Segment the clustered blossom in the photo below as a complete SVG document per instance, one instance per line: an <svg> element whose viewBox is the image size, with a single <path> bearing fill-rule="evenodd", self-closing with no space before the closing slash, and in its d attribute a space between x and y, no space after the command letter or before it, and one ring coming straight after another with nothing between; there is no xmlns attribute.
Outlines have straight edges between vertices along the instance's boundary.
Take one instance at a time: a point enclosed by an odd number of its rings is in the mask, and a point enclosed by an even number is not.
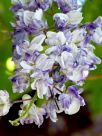
<svg viewBox="0 0 102 136"><path fill-rule="evenodd" d="M10 78L13 84L13 92L24 93L29 89L36 95L36 98L42 99L44 101L40 107L34 103L33 98L29 94L25 94L22 99L23 103L19 112L20 119L11 122L11 124L18 123L15 121L19 121L22 124L34 123L39 126L43 123L44 117L49 118L54 122L58 121L57 120L57 113L65 112L65 114L71 115L77 113L80 109L80 107L85 105L85 101L80 95L83 91L82 87L91 70L96 70L96 64L100 64L101 60L94 54L95 47L93 46L91 40L97 44L102 44L102 17L98 17L94 22L90 23L83 24L81 23L83 19L81 11L78 10L80 6L78 4L78 0L12 0L13 5L11 9L14 13L16 21L12 25L14 28L14 32L12 33L13 41L13 60L16 65L15 75ZM50 17L53 21L55 23L49 26L48 21ZM58 13L54 12L53 6L55 6L55 4L58 9ZM73 84L70 87L70 83Z"/></svg>

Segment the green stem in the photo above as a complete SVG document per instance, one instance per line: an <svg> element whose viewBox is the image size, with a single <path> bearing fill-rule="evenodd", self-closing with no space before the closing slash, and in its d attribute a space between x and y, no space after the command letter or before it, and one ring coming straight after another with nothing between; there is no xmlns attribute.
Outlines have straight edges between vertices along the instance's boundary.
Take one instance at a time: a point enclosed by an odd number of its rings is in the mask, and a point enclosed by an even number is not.
<svg viewBox="0 0 102 136"><path fill-rule="evenodd" d="M18 100L15 101L11 103L15 104L20 103L21 103L25 101L31 101L32 99L30 97L30 99Z"/></svg>
<svg viewBox="0 0 102 136"><path fill-rule="evenodd" d="M26 116L26 115L30 109L32 105L36 100L37 99L37 95L35 94L31 101L24 112L23 111L19 118L16 119L12 121L10 120L8 121L12 124L10 125L17 126L21 123L19 123L21 119L25 116Z"/></svg>

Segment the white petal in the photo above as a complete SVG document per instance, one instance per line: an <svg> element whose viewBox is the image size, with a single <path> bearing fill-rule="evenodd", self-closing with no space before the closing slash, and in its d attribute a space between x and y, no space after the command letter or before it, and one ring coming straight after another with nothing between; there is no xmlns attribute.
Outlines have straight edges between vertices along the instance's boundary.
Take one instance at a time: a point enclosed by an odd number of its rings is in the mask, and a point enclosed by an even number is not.
<svg viewBox="0 0 102 136"><path fill-rule="evenodd" d="M40 99L43 99L43 95L45 95L48 90L48 88L44 82L43 80L39 79L35 79L33 83L31 84L31 88L35 90L37 90L37 94Z"/></svg>
<svg viewBox="0 0 102 136"><path fill-rule="evenodd" d="M55 14L54 14L53 18L57 18L56 17L60 18L60 20L64 20L67 21L68 20L68 16L66 14L62 13L57 13Z"/></svg>
<svg viewBox="0 0 102 136"><path fill-rule="evenodd" d="M65 110L65 113L69 115L72 115L76 113L80 110L80 101L76 98L74 98L69 106L69 108Z"/></svg>
<svg viewBox="0 0 102 136"><path fill-rule="evenodd" d="M38 67L43 63L41 62L46 62L44 61L48 58L47 57L45 54L41 54L37 59L36 62L36 66Z"/></svg>
<svg viewBox="0 0 102 136"><path fill-rule="evenodd" d="M50 59L47 59L43 65L42 68L43 71L50 70L51 70L54 63L54 60Z"/></svg>
<svg viewBox="0 0 102 136"><path fill-rule="evenodd" d="M57 119L57 114L55 110L53 110L53 112L52 110L50 114L49 112L50 118L53 122L55 122L59 119Z"/></svg>
<svg viewBox="0 0 102 136"><path fill-rule="evenodd" d="M1 90L0 91L0 116L3 116L7 114L8 113L11 106L9 98L9 95L7 91Z"/></svg>
<svg viewBox="0 0 102 136"><path fill-rule="evenodd" d="M75 10L68 12L67 14L69 18L69 24L76 25L74 24L79 24L82 20L83 19L82 14L81 12L77 11L73 11Z"/></svg>
<svg viewBox="0 0 102 136"><path fill-rule="evenodd" d="M36 87L36 83L38 79L35 79L31 84L31 88L34 90L38 89Z"/></svg>
<svg viewBox="0 0 102 136"><path fill-rule="evenodd" d="M22 61L21 63L20 61L20 65L25 69L28 70L32 70L34 68L28 64L27 63L26 61Z"/></svg>
<svg viewBox="0 0 102 136"><path fill-rule="evenodd" d="M66 39L63 32L58 32L57 36L59 41L60 41L61 45L65 44L66 40Z"/></svg>
<svg viewBox="0 0 102 136"><path fill-rule="evenodd" d="M39 36L33 37L35 38L31 41L31 45L36 44L42 44L44 41L46 37L44 34L40 34Z"/></svg>
<svg viewBox="0 0 102 136"><path fill-rule="evenodd" d="M52 46L57 45L62 45L66 43L66 39L63 32L61 32L61 31L57 33L49 31L48 33L47 31L47 37L48 37L45 41L46 43Z"/></svg>
<svg viewBox="0 0 102 136"><path fill-rule="evenodd" d="M46 37L44 34L42 34L40 35L35 37L31 42L31 44L30 49L34 51L34 50L41 51L43 50L42 44L44 41Z"/></svg>
<svg viewBox="0 0 102 136"><path fill-rule="evenodd" d="M61 65L63 69L67 69L68 67L68 66L72 65L73 61L73 57L71 53L64 51L63 53L62 51L61 58Z"/></svg>
<svg viewBox="0 0 102 136"><path fill-rule="evenodd" d="M22 49L18 46L16 46L16 50L19 55L23 54L22 53Z"/></svg>
<svg viewBox="0 0 102 136"><path fill-rule="evenodd" d="M47 54L51 54L53 52L57 51L57 47L55 46L53 46L49 48L44 52Z"/></svg>
<svg viewBox="0 0 102 136"><path fill-rule="evenodd" d="M5 115L9 112L10 106L11 105L5 104L5 106L3 108L2 115L0 112L0 116L4 116Z"/></svg>
<svg viewBox="0 0 102 136"><path fill-rule="evenodd" d="M43 80L39 80L39 82L38 80L36 84L37 90L37 94L40 99L43 99L43 95L45 95L48 90L48 88L44 82Z"/></svg>
<svg viewBox="0 0 102 136"><path fill-rule="evenodd" d="M47 33L47 37L50 38L56 36L56 32L48 31Z"/></svg>
<svg viewBox="0 0 102 136"><path fill-rule="evenodd" d="M36 12L34 14L33 19L42 20L43 14L43 10L41 9L40 9L36 10Z"/></svg>
<svg viewBox="0 0 102 136"><path fill-rule="evenodd" d="M89 72L88 70L83 70L83 74L82 72L84 78L86 78L88 76Z"/></svg>
<svg viewBox="0 0 102 136"><path fill-rule="evenodd" d="M37 77L42 78L43 76L43 75L42 71L35 71L34 69L34 71L30 77L35 78L39 78Z"/></svg>
<svg viewBox="0 0 102 136"><path fill-rule="evenodd" d="M87 32L83 29L77 29L73 31L72 34L72 43L78 43L82 41L83 41L84 37L84 34Z"/></svg>
<svg viewBox="0 0 102 136"><path fill-rule="evenodd" d="M24 106L30 103L30 100L26 101L24 101L24 100L29 99L31 99L31 96L27 94L25 94L25 96L24 94L22 98L23 102L23 104Z"/></svg>
<svg viewBox="0 0 102 136"><path fill-rule="evenodd" d="M88 76L89 70L87 66L85 67L86 66L82 67L80 67L80 66L72 70L72 74L67 76L69 77L68 78L74 82L76 82L76 83L84 79Z"/></svg>
<svg viewBox="0 0 102 136"><path fill-rule="evenodd" d="M32 17L34 16L34 12L32 12L27 10L25 11L24 12L23 19L26 26L27 24L27 26L32 23Z"/></svg>

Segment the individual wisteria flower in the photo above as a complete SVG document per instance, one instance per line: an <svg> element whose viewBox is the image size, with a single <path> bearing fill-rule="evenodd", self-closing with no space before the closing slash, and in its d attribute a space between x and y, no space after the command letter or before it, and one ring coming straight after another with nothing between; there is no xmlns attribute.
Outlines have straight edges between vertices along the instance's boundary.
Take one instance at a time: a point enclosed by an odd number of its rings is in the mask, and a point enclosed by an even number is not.
<svg viewBox="0 0 102 136"><path fill-rule="evenodd" d="M13 51L13 60L16 66L15 74L10 78L13 84L12 88L14 93L23 93L22 101L21 99L11 103L14 104L20 102L22 102L21 108L18 119L9 122L16 126L20 124L27 124L34 123L40 127L44 121L44 117L49 118L54 122L58 121L57 114L63 112L66 114L71 115L76 113L80 110L81 106L85 106L85 102L81 95L83 91L82 86L90 73L91 70L95 70L97 67L96 65L101 63L101 59L97 57L94 53L95 48L93 45L93 41L97 44L102 44L102 17L98 17L94 22L82 24L83 17L81 11L79 11L79 7L78 0L12 0L12 5L11 10L14 12L15 22L11 24L14 29L12 33ZM0 90L0 116L4 115L8 113L10 107L10 103L8 93ZM38 102L40 98L43 101L39 108L36 102L37 100ZM29 96L29 92L32 92L33 97Z"/></svg>
<svg viewBox="0 0 102 136"><path fill-rule="evenodd" d="M97 18L94 22L90 24L86 24L85 28L86 27L89 31L90 29L89 35L91 36L89 36L91 40L95 42L97 44L101 45L102 43L102 17L101 16Z"/></svg>
<svg viewBox="0 0 102 136"><path fill-rule="evenodd" d="M43 43L46 37L44 34L40 34L40 35L33 38L31 42L27 39L29 38L24 39L23 43L19 44L20 45L17 44L14 50L16 53L17 55L18 53L19 57L18 59L22 58L23 55L25 60L26 59L29 60L26 58L30 58L32 53L34 54L34 52L42 51L43 49L42 43Z"/></svg>
<svg viewBox="0 0 102 136"><path fill-rule="evenodd" d="M62 105L62 107L66 114L71 115L76 113L80 110L80 106L84 106L85 104L84 100L80 95L80 90L82 89L78 90L75 86L70 86L68 89L67 93L65 94L60 94L59 96L59 100Z"/></svg>
<svg viewBox="0 0 102 136"><path fill-rule="evenodd" d="M25 89L26 91L29 86L29 76L26 75L28 74L22 73L21 74L19 70L19 74L18 72L15 76L10 77L11 80L13 84L13 87L12 88L14 92L18 92L21 93L25 91Z"/></svg>
<svg viewBox="0 0 102 136"><path fill-rule="evenodd" d="M102 44L102 27L97 27L94 31L92 37L93 41L98 44Z"/></svg>
<svg viewBox="0 0 102 136"><path fill-rule="evenodd" d="M18 13L15 13L15 18L16 16L17 20L15 24L13 24L13 27L18 30L22 30L23 29L27 32L32 34L33 33L41 33L44 28L47 28L47 23L45 19L44 21L43 15L43 11L42 9L38 9L34 12L27 10L21 9L16 12Z"/></svg>
<svg viewBox="0 0 102 136"><path fill-rule="evenodd" d="M51 99L45 107L46 112L47 114L46 118L48 118L48 117L54 122L56 122L58 120L57 115L57 113L61 113L62 111L60 109L59 110L57 106L59 106L57 101L53 99L52 100ZM57 104L57 105L56 106L56 104Z"/></svg>
<svg viewBox="0 0 102 136"><path fill-rule="evenodd" d="M63 32L59 31L58 33L49 31L47 33L47 39L45 40L47 44L53 46L57 45L61 45L65 44L66 40L66 39Z"/></svg>
<svg viewBox="0 0 102 136"><path fill-rule="evenodd" d="M53 18L54 18L55 22L55 24L56 24L58 29L64 29L72 26L73 25L77 25L82 21L83 17L82 18L82 13L78 11L73 10L67 13L68 14L60 13L56 13Z"/></svg>
<svg viewBox="0 0 102 136"><path fill-rule="evenodd" d="M46 113L44 108L35 107L37 106L34 104L33 103L29 110L22 119L22 117L21 116L20 122L23 126L25 122L25 124L30 124L34 122L37 126L38 125L39 128L41 124L42 125L44 118L43 117ZM22 112L23 114L29 105L30 103L30 101L28 102L23 100L27 99L31 99L31 96L30 96L26 94L22 97L23 103L21 106L21 110L19 110L19 115L22 115Z"/></svg>
<svg viewBox="0 0 102 136"><path fill-rule="evenodd" d="M8 113L11 106L10 100L8 92L4 90L0 90L0 116L3 116L7 114Z"/></svg>
<svg viewBox="0 0 102 136"><path fill-rule="evenodd" d="M18 44L19 43L15 41L14 43L14 47L13 50L14 54L13 58L14 62L19 64L21 62L19 61L26 60L27 62L34 63L31 61L34 61L37 57L38 55L39 57L39 51L43 51L43 48L42 43L45 41L43 40L47 37L43 34L40 34L40 35L33 38L31 42L27 36L23 41L22 41ZM17 35L18 37L18 34Z"/></svg>

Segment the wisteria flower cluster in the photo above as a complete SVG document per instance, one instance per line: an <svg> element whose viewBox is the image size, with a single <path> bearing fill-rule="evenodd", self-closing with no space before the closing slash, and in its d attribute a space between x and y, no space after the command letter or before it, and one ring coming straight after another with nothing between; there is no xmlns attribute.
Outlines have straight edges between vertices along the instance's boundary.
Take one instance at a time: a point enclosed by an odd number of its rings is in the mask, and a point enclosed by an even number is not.
<svg viewBox="0 0 102 136"><path fill-rule="evenodd" d="M77 0L12 0L13 5L11 9L14 13L15 21L12 25L14 29L12 34L13 40L13 60L16 66L15 75L10 78L13 84L13 91L19 93L23 93L21 109L19 111L19 118L13 121L9 122L14 125L35 123L39 127L43 124L44 119L49 117L53 122L57 122L57 113L65 112L65 114L71 115L77 113L80 109L80 107L85 105L85 101L80 95L83 91L82 85L88 76L90 71L96 69L96 64L100 64L101 60L93 53L95 48L91 43L102 44L102 17L98 17L94 22L82 24L83 17L81 11L79 10L80 6ZM2 116L8 113L9 109L12 105L9 99L9 94L5 91L0 91L0 115ZM40 106L36 103L40 100L42 100ZM33 97L28 94L32 91Z"/></svg>

